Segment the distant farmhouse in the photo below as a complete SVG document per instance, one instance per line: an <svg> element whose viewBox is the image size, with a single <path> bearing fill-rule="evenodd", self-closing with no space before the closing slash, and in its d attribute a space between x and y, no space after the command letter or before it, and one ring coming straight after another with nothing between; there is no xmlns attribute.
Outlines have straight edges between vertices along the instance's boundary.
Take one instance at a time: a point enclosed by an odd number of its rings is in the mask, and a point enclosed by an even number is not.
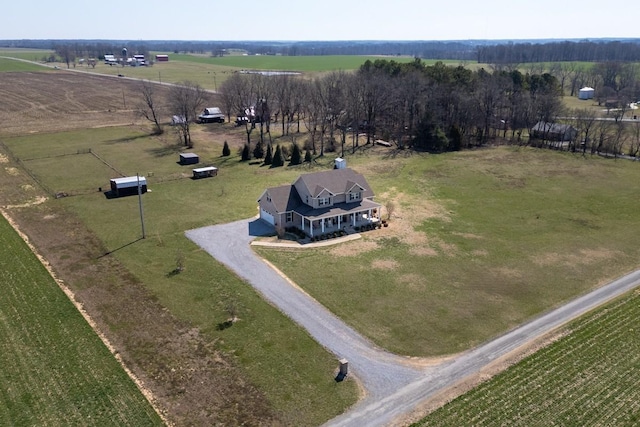
<svg viewBox="0 0 640 427"><path fill-rule="evenodd" d="M312 237L326 233L379 223L381 205L373 201L374 194L364 176L348 168L343 168L301 175L293 184L267 188L258 199L261 219L281 230L292 227L302 230L307 236Z"/></svg>

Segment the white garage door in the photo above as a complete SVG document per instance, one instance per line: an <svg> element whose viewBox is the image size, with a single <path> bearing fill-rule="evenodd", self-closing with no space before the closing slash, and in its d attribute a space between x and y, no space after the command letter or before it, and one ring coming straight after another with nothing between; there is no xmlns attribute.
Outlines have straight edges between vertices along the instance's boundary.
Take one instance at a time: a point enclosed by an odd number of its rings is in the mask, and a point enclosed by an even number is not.
<svg viewBox="0 0 640 427"><path fill-rule="evenodd" d="M260 211L260 217L267 222L272 225L275 223L274 216L268 213L268 212L261 208Z"/></svg>

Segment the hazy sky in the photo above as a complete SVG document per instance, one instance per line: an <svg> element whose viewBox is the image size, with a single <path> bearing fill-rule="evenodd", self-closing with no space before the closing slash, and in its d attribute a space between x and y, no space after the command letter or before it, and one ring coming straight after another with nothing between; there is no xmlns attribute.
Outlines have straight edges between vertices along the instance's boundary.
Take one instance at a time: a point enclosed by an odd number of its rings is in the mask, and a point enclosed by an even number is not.
<svg viewBox="0 0 640 427"><path fill-rule="evenodd" d="M640 0L607 3L579 0L438 0L333 0L315 1L269 0L265 1L247 0L234 1L205 0L195 1L157 0L153 1L127 0L94 1L86 0L9 0L1 8L0 39L101 39L154 40L436 40L640 37Z"/></svg>

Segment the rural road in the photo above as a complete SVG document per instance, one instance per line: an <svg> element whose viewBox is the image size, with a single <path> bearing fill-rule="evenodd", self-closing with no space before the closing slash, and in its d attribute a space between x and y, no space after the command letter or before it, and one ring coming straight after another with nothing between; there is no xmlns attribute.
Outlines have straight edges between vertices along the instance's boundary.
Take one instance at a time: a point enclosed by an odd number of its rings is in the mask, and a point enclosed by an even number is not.
<svg viewBox="0 0 640 427"><path fill-rule="evenodd" d="M340 359L345 357L349 362L349 370L362 382L367 392L366 397L343 414L328 422L326 426L386 426L411 414L416 408L447 388L479 371L498 359L592 309L640 285L640 270L632 273L593 291L508 332L501 336L474 349L432 366L419 366L418 360L395 355L378 348L347 325L298 287L276 271L254 253L250 246L251 241L257 236L265 234L270 230L261 220L253 218L227 224L211 226L187 231L186 236L249 283L266 299L307 330L311 336Z"/></svg>

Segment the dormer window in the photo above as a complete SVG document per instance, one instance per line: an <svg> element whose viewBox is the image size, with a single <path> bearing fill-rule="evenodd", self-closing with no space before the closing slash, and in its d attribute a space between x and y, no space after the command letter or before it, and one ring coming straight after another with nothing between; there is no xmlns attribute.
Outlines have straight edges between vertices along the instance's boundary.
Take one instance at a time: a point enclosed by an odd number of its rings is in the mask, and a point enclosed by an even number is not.
<svg viewBox="0 0 640 427"><path fill-rule="evenodd" d="M327 198L318 198L318 206L320 207L324 206L328 206L331 204L331 200L328 196Z"/></svg>
<svg viewBox="0 0 640 427"><path fill-rule="evenodd" d="M357 192L355 193L349 193L349 201L356 201L360 200L361 196L361 193Z"/></svg>

